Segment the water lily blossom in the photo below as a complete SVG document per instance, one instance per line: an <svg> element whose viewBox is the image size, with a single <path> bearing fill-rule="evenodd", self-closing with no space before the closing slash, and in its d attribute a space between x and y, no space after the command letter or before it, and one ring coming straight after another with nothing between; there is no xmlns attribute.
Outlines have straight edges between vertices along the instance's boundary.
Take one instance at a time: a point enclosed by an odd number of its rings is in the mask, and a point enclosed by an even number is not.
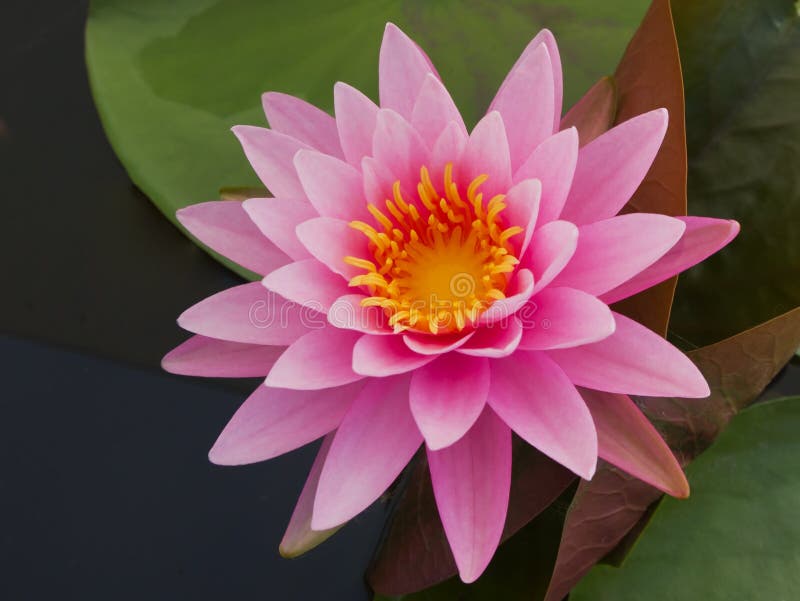
<svg viewBox="0 0 800 601"><path fill-rule="evenodd" d="M712 255L737 235L738 223L729 220L620 212L647 174L668 128L667 110L655 110L623 122L586 143L574 127L562 128L562 76L557 44L548 30L536 36L510 71L484 116L470 132L427 55L396 26L388 24L379 59L379 105L345 83L334 86L335 118L299 99L279 93L266 93L262 100L271 129L238 125L234 130L253 169L275 197L196 204L178 212L181 223L205 245L264 277L262 281L240 285L199 302L179 317L180 326L196 335L164 357L164 368L174 373L219 377L267 377L230 420L209 454L215 464L236 465L265 460L326 437L292 520L309 520L312 530L335 529L377 500L424 444L439 512L462 579L470 583L483 572L498 546L506 517L511 477L511 431L582 478L592 479L599 457L670 494L687 497L689 484L669 448L627 395L706 397L710 390L694 363L660 336L608 306L652 286Z"/></svg>

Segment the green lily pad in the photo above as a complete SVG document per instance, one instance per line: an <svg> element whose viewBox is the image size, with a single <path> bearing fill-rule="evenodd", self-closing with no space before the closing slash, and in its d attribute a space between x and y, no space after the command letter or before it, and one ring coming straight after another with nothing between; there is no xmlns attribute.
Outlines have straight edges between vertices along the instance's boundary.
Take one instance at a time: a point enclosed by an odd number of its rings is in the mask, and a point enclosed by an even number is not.
<svg viewBox="0 0 800 601"><path fill-rule="evenodd" d="M673 0L673 12L684 71L689 162L688 185L689 214L738 219L743 227L739 236L728 248L680 277L670 324L671 336L676 343L691 347L714 342L800 305L800 236L796 235L800 216L800 116L800 17L794 0L761 0L753 3L740 0Z"/></svg>
<svg viewBox="0 0 800 601"><path fill-rule="evenodd" d="M571 601L703 599L708 601L738 599L794 599L800 588L800 479L800 396L757 405L741 413L708 451L689 467L688 476L692 486L692 496L685 502L666 497L655 512L646 533L632 550L623 567L596 566L569 596Z"/></svg>
<svg viewBox="0 0 800 601"><path fill-rule="evenodd" d="M385 22L393 20L427 49L469 123L475 122L523 48L541 27L550 27L559 39L565 66L567 107L602 76L612 71L646 8L647 0L519 0L497 4L488 0L422 2L410 0L352 0L341 4L311 0L276 3L253 0L92 0L86 34L87 62L94 98L111 143L132 179L172 221L177 208L217 198L220 188L228 186L255 186L259 184L228 128L239 123L264 125L259 94L270 89L294 94L328 110L332 109L332 87L336 80L346 81L376 98L378 50Z"/></svg>

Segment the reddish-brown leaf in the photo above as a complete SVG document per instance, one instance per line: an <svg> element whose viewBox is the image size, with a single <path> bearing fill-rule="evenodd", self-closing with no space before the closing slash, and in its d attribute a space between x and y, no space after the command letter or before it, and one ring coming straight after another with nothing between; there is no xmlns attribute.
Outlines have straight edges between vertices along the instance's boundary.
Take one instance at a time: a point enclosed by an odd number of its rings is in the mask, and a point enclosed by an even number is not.
<svg viewBox="0 0 800 601"><path fill-rule="evenodd" d="M616 86L613 78L608 76L601 79L591 88L586 93L568 112L561 121L561 129L566 129L575 126L578 132L580 146L584 146L609 129L613 126L617 112L617 95Z"/></svg>
<svg viewBox="0 0 800 601"><path fill-rule="evenodd" d="M683 84L680 60L669 0L654 0L635 35L630 42L615 74L618 96L617 124L645 112L663 107L668 109L670 115L669 126L662 146L648 174L628 205L627 211L659 213L674 216L687 214L687 159ZM614 308L662 335L666 334L677 278L675 277L617 304Z"/></svg>
<svg viewBox="0 0 800 601"><path fill-rule="evenodd" d="M707 399L637 398L638 404L659 430L684 466L708 447L736 413L754 401L791 358L800 344L800 307L770 321L720 342L688 353L708 380L712 393ZM646 514L648 507L662 496L659 491L603 462L591 482L581 481L566 518L557 561L545 601L559 601L598 562L616 547Z"/></svg>

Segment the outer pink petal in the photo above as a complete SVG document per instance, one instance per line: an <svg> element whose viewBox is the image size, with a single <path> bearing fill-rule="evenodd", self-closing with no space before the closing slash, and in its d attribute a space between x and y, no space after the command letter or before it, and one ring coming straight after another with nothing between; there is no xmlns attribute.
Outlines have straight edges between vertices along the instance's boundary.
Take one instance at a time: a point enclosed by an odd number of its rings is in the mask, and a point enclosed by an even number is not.
<svg viewBox="0 0 800 601"><path fill-rule="evenodd" d="M575 348L551 351L547 352L562 368L576 385L599 390L627 394L657 396L673 396L691 398L703 398L710 394L708 385L700 372L686 355L647 328L624 316L614 313L617 326L613 335L599 342Z"/></svg>
<svg viewBox="0 0 800 601"><path fill-rule="evenodd" d="M424 355L440 355L457 349L461 347L471 339L475 333L474 331L466 334L457 333L433 336L424 334L406 333L402 335L404 342L408 348L417 353Z"/></svg>
<svg viewBox="0 0 800 601"><path fill-rule="evenodd" d="M516 350L522 337L523 332L518 313L509 319L478 329L473 337L456 351L462 354L479 357L499 358L508 356Z"/></svg>
<svg viewBox="0 0 800 601"><path fill-rule="evenodd" d="M415 190L420 177L420 168L429 162L430 155L427 145L410 123L398 113L389 109L381 109L378 113L375 133L373 141L373 155L375 159L389 170L393 175L395 180L399 180L404 190Z"/></svg>
<svg viewBox="0 0 800 601"><path fill-rule="evenodd" d="M597 436L590 412L576 389L562 370L543 353L519 351L512 356L492 362L491 384L488 402L498 415L522 438L545 454L585 479L591 479L596 469L597 455Z"/></svg>
<svg viewBox="0 0 800 601"><path fill-rule="evenodd" d="M269 92L262 95L262 104L268 121L272 129L295 138L324 153L341 158L343 157L335 120L327 113L305 101L290 95L274 92Z"/></svg>
<svg viewBox="0 0 800 601"><path fill-rule="evenodd" d="M555 97L552 65L547 45L541 44L531 52L524 55L512 69L489 107L489 111L498 111L501 115L506 128L511 158L512 171L516 171L534 149L557 130L554 102Z"/></svg>
<svg viewBox="0 0 800 601"><path fill-rule="evenodd" d="M538 222L540 226L558 218L561 212L570 190L578 159L578 136L576 128L569 128L548 138L536 148L514 174L514 181L519 181L530 178L535 178L540 180L542 188L542 197Z"/></svg>
<svg viewBox="0 0 800 601"><path fill-rule="evenodd" d="M406 375L369 381L354 402L338 429L323 468L314 505L312 528L316 531L334 527L350 519L366 508L386 490L400 473L422 443L422 437L412 417L408 403L409 379Z"/></svg>
<svg viewBox="0 0 800 601"><path fill-rule="evenodd" d="M684 498L689 497L689 486L683 471L670 449L653 426L628 396L597 391L582 389L581 394L591 412L598 434L599 456L607 461L638 478L675 497Z"/></svg>
<svg viewBox="0 0 800 601"><path fill-rule="evenodd" d="M525 350L542 350L568 348L599 341L613 334L616 326L614 318L608 306L594 296L575 289L549 287L538 294L531 302L536 308L528 315L522 310L518 314L526 328L519 347Z"/></svg>
<svg viewBox="0 0 800 601"><path fill-rule="evenodd" d="M392 23L387 23L380 51L379 66L379 94L381 107L393 109L405 117L410 119L413 111L414 103L428 74L437 75L429 59L416 43Z"/></svg>
<svg viewBox="0 0 800 601"><path fill-rule="evenodd" d="M521 269L516 272L516 276L512 284L512 294L504 299L493 302L489 308L479 316L478 324L488 326L509 320L521 307L527 303L534 291L534 278L532 273L527 269Z"/></svg>
<svg viewBox="0 0 800 601"><path fill-rule="evenodd" d="M367 296L363 294L348 294L340 297L332 304L327 314L329 323L337 328L348 329L370 334L393 335L393 330L388 324L388 318L383 308L375 306L362 307L361 302Z"/></svg>
<svg viewBox="0 0 800 601"><path fill-rule="evenodd" d="M251 126L240 125L232 128L233 133L237 136L252 167L262 182L275 197L304 197L304 193L293 164L293 159L298 150L311 147L290 136L269 129Z"/></svg>
<svg viewBox="0 0 800 601"><path fill-rule="evenodd" d="M334 436L333 432L326 435L315 459L293 512L279 548L280 554L284 557L291 558L296 557L315 547L335 533L338 528L334 528L320 532L311 530L311 523L314 499L317 491L320 475Z"/></svg>
<svg viewBox="0 0 800 601"><path fill-rule="evenodd" d="M363 377L352 370L352 350L355 343L362 334L347 330L326 327L311 331L288 347L275 364L265 380L266 386L298 390L315 390L339 386L359 380Z"/></svg>
<svg viewBox="0 0 800 601"><path fill-rule="evenodd" d="M464 189L476 178L481 175L485 174L490 177L480 188L486 201L498 194L505 194L511 186L511 166L508 141L502 117L499 112L494 111L487 114L475 127L465 147L460 163L459 178Z"/></svg>
<svg viewBox="0 0 800 601"><path fill-rule="evenodd" d="M318 216L317 212L307 200L267 198L253 198L245 201L243 206L250 218L263 234L290 257L295 260L312 257L296 237L295 230L298 224Z"/></svg>
<svg viewBox="0 0 800 601"><path fill-rule="evenodd" d="M503 213L507 225L516 225L524 228L524 232L511 238L511 242L517 249L517 256L523 256L528 247L536 226L539 213L542 188L540 181L536 179L526 179L514 185L508 193L504 201L506 208Z"/></svg>
<svg viewBox="0 0 800 601"><path fill-rule="evenodd" d="M364 271L344 262L346 256L364 257L368 256L366 238L359 232L350 227L348 223L344 221L325 217L320 217L305 222L297 226L296 231L298 238L310 253L314 257L334 272L349 280Z"/></svg>
<svg viewBox="0 0 800 601"><path fill-rule="evenodd" d="M685 224L680 220L662 215L642 213L630 213L580 227L577 250L569 263L553 281L551 285L577 288L594 295L600 295L628 280L659 259L678 242L685 230Z"/></svg>
<svg viewBox="0 0 800 601"><path fill-rule="evenodd" d="M215 201L192 205L177 211L176 216L186 229L206 246L246 268L259 274L265 274L289 262L289 257L266 238L262 234L243 209L240 201Z"/></svg>
<svg viewBox="0 0 800 601"><path fill-rule="evenodd" d="M164 370L174 374L209 377L233 377L237 378L265 376L283 351L283 347L246 344L214 339L199 335L195 335L168 353L162 360L161 365Z"/></svg>
<svg viewBox="0 0 800 601"><path fill-rule="evenodd" d="M609 304L628 297L663 281L706 259L733 240L739 232L740 226L736 221L699 217L676 217L686 224L686 230L680 240L662 257L650 266L629 280L603 295L602 299Z"/></svg>
<svg viewBox="0 0 800 601"><path fill-rule="evenodd" d="M579 229L574 225L565 221L553 221L540 227L534 234L527 252L522 258L521 267L527 268L533 273L534 281L534 291L538 292L548 285L566 266L574 254L578 243Z"/></svg>
<svg viewBox="0 0 800 601"><path fill-rule="evenodd" d="M334 157L310 150L301 150L295 155L294 164L306 194L311 203L321 216L345 220L364 219L369 216L363 196L363 183L361 173L351 165Z"/></svg>
<svg viewBox="0 0 800 601"><path fill-rule="evenodd" d="M334 273L326 266L315 259L306 259L298 262L291 263L272 272L263 279L262 283L266 288L291 301L316 310L320 312L326 312L337 299L349 292L347 284L339 275Z"/></svg>
<svg viewBox="0 0 800 601"><path fill-rule="evenodd" d="M434 360L438 355L425 355L419 354L409 349L400 336L364 335L356 344L353 350L353 371L364 376L382 377L400 374L416 369Z"/></svg>
<svg viewBox="0 0 800 601"><path fill-rule="evenodd" d="M657 109L626 121L608 131L580 149L578 162L571 190L560 217L579 225L613 217L627 203L646 175L660 147L667 129L668 115L666 109Z"/></svg>
<svg viewBox="0 0 800 601"><path fill-rule="evenodd" d="M290 302L264 288L260 282L253 282L228 289L207 298L186 310L178 319L178 324L186 330L209 337L237 342L266 345L285 345L293 343L311 328L325 323L324 317L313 311Z"/></svg>
<svg viewBox="0 0 800 601"><path fill-rule="evenodd" d="M210 461L220 465L238 465L252 463L272 458L302 446L328 433L338 426L362 387L362 382L337 388L317 391L299 391L278 389L261 386L245 401L226 426L209 453Z"/></svg>
<svg viewBox="0 0 800 601"><path fill-rule="evenodd" d="M509 428L487 407L470 431L456 443L438 451L428 450L428 457L434 492L440 516L462 580L468 583L475 581L488 565L500 541L507 513L511 476L511 436Z"/></svg>
<svg viewBox="0 0 800 601"><path fill-rule="evenodd" d="M450 123L455 123L465 138L467 134L467 130L460 113L449 93L441 81L434 74L427 74L419 94L415 102L410 122L413 127L421 134L431 147L435 144L440 135Z"/></svg>
<svg viewBox="0 0 800 601"><path fill-rule="evenodd" d="M429 449L436 450L449 446L461 438L472 427L484 408L489 389L490 373L488 359L450 353L441 356L435 361L415 371L412 376L410 390L410 408L418 426L424 437Z"/></svg>
<svg viewBox="0 0 800 601"><path fill-rule="evenodd" d="M341 146L348 162L355 166L359 166L363 157L371 155L373 139L378 108L371 100L358 90L342 82L337 82L334 87L334 104L337 124Z"/></svg>
<svg viewBox="0 0 800 601"><path fill-rule="evenodd" d="M563 90L562 67L559 52L555 38L549 30L543 28L527 46L515 64L512 68L498 91L498 96L518 67L526 63L531 55L543 44L547 47L552 68L552 75L554 99L553 105L554 107L553 114L554 118L553 127L553 131L559 130L562 109L563 95Z"/></svg>

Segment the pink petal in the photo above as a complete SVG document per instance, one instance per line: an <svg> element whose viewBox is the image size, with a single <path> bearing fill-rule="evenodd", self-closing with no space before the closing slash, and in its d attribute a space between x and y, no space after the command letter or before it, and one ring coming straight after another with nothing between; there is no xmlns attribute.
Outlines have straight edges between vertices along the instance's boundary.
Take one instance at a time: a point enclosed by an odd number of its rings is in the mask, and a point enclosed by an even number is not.
<svg viewBox="0 0 800 601"><path fill-rule="evenodd" d="M438 355L452 351L461 347L468 342L475 332L470 332L465 334L459 333L444 335L430 336L432 335L408 333L403 334L403 340L408 348L417 353L424 355Z"/></svg>
<svg viewBox="0 0 800 601"><path fill-rule="evenodd" d="M422 438L411 414L408 403L409 377L403 376L383 379L370 380L355 400L336 433L321 474L313 511L312 526L315 531L334 527L357 515L379 497L394 481L422 443Z"/></svg>
<svg viewBox="0 0 800 601"><path fill-rule="evenodd" d="M496 194L505 194L511 186L511 166L508 141L502 117L496 110L489 113L477 124L472 132L464 150L460 163L459 178L464 189L476 178L484 174L490 177L480 188L486 202Z"/></svg>
<svg viewBox="0 0 800 601"><path fill-rule="evenodd" d="M314 257L334 272L339 274L348 281L357 275L362 274L363 270L343 262L346 256L352 256L364 258L368 256L367 241L363 234L351 228L347 222L331 218L319 217L305 222L296 227L297 237L310 253Z"/></svg>
<svg viewBox="0 0 800 601"><path fill-rule="evenodd" d="M419 94L415 102L410 123L432 147L446 127L451 123L455 123L459 130L466 139L467 130L459 111L446 88L438 78L432 74L427 74Z"/></svg>
<svg viewBox="0 0 800 601"><path fill-rule="evenodd" d="M295 155L294 164L308 199L321 216L345 220L366 219L369 215L363 195L363 183L361 173L351 165L331 156L309 150L301 150Z"/></svg>
<svg viewBox="0 0 800 601"><path fill-rule="evenodd" d="M512 68L498 91L498 96L507 82L518 67L528 62L531 55L539 49L540 45L544 44L547 48L552 68L552 77L554 98L553 105L553 131L558 131L561 117L563 97L563 92L562 67L559 52L555 38L551 32L546 29L542 29L527 46Z"/></svg>
<svg viewBox="0 0 800 601"><path fill-rule="evenodd" d="M161 366L166 371L174 374L209 377L232 377L237 378L265 376L283 351L283 347L246 344L215 339L199 335L195 335L171 351L162 359Z"/></svg>
<svg viewBox="0 0 800 601"><path fill-rule="evenodd" d="M376 160L387 168L393 175L395 180L399 180L404 190L415 190L420 178L420 168L429 162L429 150L426 144L411 124L395 111L387 109L381 109L378 113L375 133L373 141L373 155Z"/></svg>
<svg viewBox="0 0 800 601"><path fill-rule="evenodd" d="M276 362L265 381L266 386L296 390L315 390L339 386L359 380L363 377L352 370L352 348L362 334L348 330L327 327L312 330L288 347Z"/></svg>
<svg viewBox="0 0 800 601"><path fill-rule="evenodd" d="M512 354L517 348L523 335L523 331L518 314L506 320L487 326L479 328L473 337L456 351L462 354L479 357L500 358Z"/></svg>
<svg viewBox="0 0 800 601"><path fill-rule="evenodd" d="M429 449L436 450L449 446L457 441L472 427L484 408L489 388L489 362L487 358L471 357L449 353L415 371L412 376L410 388L410 409Z"/></svg>
<svg viewBox="0 0 800 601"><path fill-rule="evenodd" d="M356 344L353 350L353 371L364 376L382 377L406 373L433 361L438 355L422 355L411 350L398 335L385 336L375 335L364 335Z"/></svg>
<svg viewBox="0 0 800 601"><path fill-rule="evenodd" d="M471 430L455 444L440 450L428 450L428 459L434 492L440 517L462 581L471 583L481 575L489 563L500 541L507 513L511 476L511 437L509 428L487 407Z"/></svg>
<svg viewBox="0 0 800 601"><path fill-rule="evenodd" d="M370 156L362 159L361 169L362 167L364 196L365 201L381 208L385 206L385 200L393 197L393 185L398 178L384 165ZM401 183L401 190L405 198L411 198L407 187L404 189Z"/></svg>
<svg viewBox="0 0 800 601"><path fill-rule="evenodd" d="M575 289L550 287L541 291L530 302L534 309L528 314L521 310L517 315L523 322L525 329L519 347L525 350L542 350L572 347L599 341L611 335L615 329L615 320L608 306L594 296Z"/></svg>
<svg viewBox="0 0 800 601"><path fill-rule="evenodd" d="M332 304L327 314L329 323L337 328L348 329L370 334L393 335L393 330L388 324L388 318L383 308L375 306L362 307L361 302L366 296L362 294L348 294L340 297Z"/></svg>
<svg viewBox="0 0 800 601"><path fill-rule="evenodd" d="M337 82L334 87L334 102L337 126L341 145L345 157L349 163L358 167L363 157L371 155L373 139L378 108L371 100L358 90L342 82Z"/></svg>
<svg viewBox="0 0 800 601"><path fill-rule="evenodd" d="M527 253L522 257L521 266L530 270L533 274L535 285L533 291L537 292L545 287L561 272L571 259L577 247L579 232L577 226L565 221L553 221L544 225L533 234Z"/></svg>
<svg viewBox="0 0 800 601"><path fill-rule="evenodd" d="M259 274L265 274L289 262L289 257L266 238L262 234L243 209L240 201L215 201L192 205L177 211L176 216L183 226L195 237L214 251Z"/></svg>
<svg viewBox="0 0 800 601"><path fill-rule="evenodd" d="M310 104L305 101L290 95L274 92L269 92L262 95L262 104L268 121L272 129L301 141L322 152L336 157L343 158L336 122L329 114Z"/></svg>
<svg viewBox="0 0 800 601"><path fill-rule="evenodd" d="M542 188L540 208L538 223L542 225L558 218L561 212L570 190L578 159L578 138L577 131L573 128L569 128L548 138L536 148L514 174L514 181L532 178L540 180Z"/></svg>
<svg viewBox="0 0 800 601"><path fill-rule="evenodd" d="M326 312L337 299L349 292L347 284L339 275L334 273L324 265L315 259L308 259L291 263L272 272L263 279L262 283L266 288L287 299L320 312Z"/></svg>
<svg viewBox="0 0 800 601"><path fill-rule="evenodd" d="M632 278L601 296L605 303L613 303L633 295L665 280L704 260L725 246L735 238L741 228L736 221L699 217L676 217L686 224L686 230L681 238L664 256Z"/></svg>
<svg viewBox="0 0 800 601"><path fill-rule="evenodd" d="M530 298L534 291L534 278L532 273L527 269L520 269L515 273L515 278L512 282L511 294L504 299L493 302L488 309L481 314L479 318L478 323L482 325L490 325L509 320Z"/></svg>
<svg viewBox="0 0 800 601"><path fill-rule="evenodd" d="M548 352L576 385L609 392L647 396L673 396L689 398L703 398L710 394L708 385L700 372L686 355L647 328L624 316L614 313L617 326L614 334L601 341L579 347Z"/></svg>
<svg viewBox="0 0 800 601"><path fill-rule="evenodd" d="M269 190L273 196L296 197L305 198L304 193L293 164L294 155L300 150L311 147L294 138L269 129L251 126L240 125L232 128L233 133L237 136L248 160L261 181Z"/></svg>
<svg viewBox="0 0 800 601"><path fill-rule="evenodd" d="M623 122L580 149L578 162L571 190L560 218L579 225L613 217L627 203L646 175L659 149L667 129L668 115L666 109L657 109Z"/></svg>
<svg viewBox="0 0 800 601"><path fill-rule="evenodd" d="M518 249L517 256L522 256L528 247L536 226L539 212L542 187L540 181L536 179L526 179L514 185L508 193L504 201L506 208L502 213L508 226L516 225L524 228L524 232L511 238L511 243Z"/></svg>
<svg viewBox="0 0 800 601"><path fill-rule="evenodd" d="M453 180L459 181L460 160L468 139L468 135L462 131L461 124L452 121L442 132L432 147L430 163L430 169L431 181L440 193L444 193L443 186L443 179L445 168L448 163L453 164Z"/></svg>
<svg viewBox="0 0 800 601"><path fill-rule="evenodd" d="M501 114L508 137L512 171L516 170L537 146L556 131L555 100L553 69L548 49L545 44L541 44L532 51L522 56L506 78L490 106L489 111L497 111Z"/></svg>
<svg viewBox="0 0 800 601"><path fill-rule="evenodd" d="M591 479L596 469L597 455L597 436L591 415L579 393L562 370L543 353L519 351L510 357L493 361L491 365L491 382L488 403L500 417L522 438L545 454L585 479Z"/></svg>
<svg viewBox="0 0 800 601"><path fill-rule="evenodd" d="M313 311L290 302L264 288L260 282L253 282L228 289L207 298L186 310L178 319L178 323L183 329L212 338L237 342L266 345L284 345L291 344L316 325L325 323L324 317Z"/></svg>
<svg viewBox="0 0 800 601"><path fill-rule="evenodd" d="M311 530L311 522L314 502L322 469L334 437L333 432L326 435L315 459L291 517L284 535L279 547L279 552L283 557L292 558L299 556L315 547L334 534L339 528L334 528L319 532Z"/></svg>
<svg viewBox="0 0 800 601"><path fill-rule="evenodd" d="M411 118L415 101L428 74L437 75L429 59L416 43L392 23L387 23L380 51L379 66L379 94L381 107L392 109L407 118Z"/></svg>
<svg viewBox="0 0 800 601"><path fill-rule="evenodd" d="M242 465L269 459L303 446L335 429L341 421L362 387L362 382L337 388L315 391L304 391L286 390L259 386L237 411L222 432L209 453L210 460L217 465Z"/></svg>
<svg viewBox="0 0 800 601"><path fill-rule="evenodd" d="M577 288L594 295L599 295L618 286L654 263L676 244L685 230L685 224L680 220L662 215L642 213L630 213L579 227L578 248L569 263L553 281L551 286L563 286Z"/></svg>
<svg viewBox="0 0 800 601"><path fill-rule="evenodd" d="M307 200L266 198L253 198L245 201L243 206L248 215L261 232L265 236L290 257L295 260L310 258L310 254L298 240L295 231L298 224L318 216L317 212Z"/></svg>
<svg viewBox="0 0 800 601"><path fill-rule="evenodd" d="M629 397L625 395L606 393L582 388L581 394L591 412L598 434L599 456L609 462L634 476L671 495L680 498L689 497L689 486L683 471L670 449L653 426Z"/></svg>

